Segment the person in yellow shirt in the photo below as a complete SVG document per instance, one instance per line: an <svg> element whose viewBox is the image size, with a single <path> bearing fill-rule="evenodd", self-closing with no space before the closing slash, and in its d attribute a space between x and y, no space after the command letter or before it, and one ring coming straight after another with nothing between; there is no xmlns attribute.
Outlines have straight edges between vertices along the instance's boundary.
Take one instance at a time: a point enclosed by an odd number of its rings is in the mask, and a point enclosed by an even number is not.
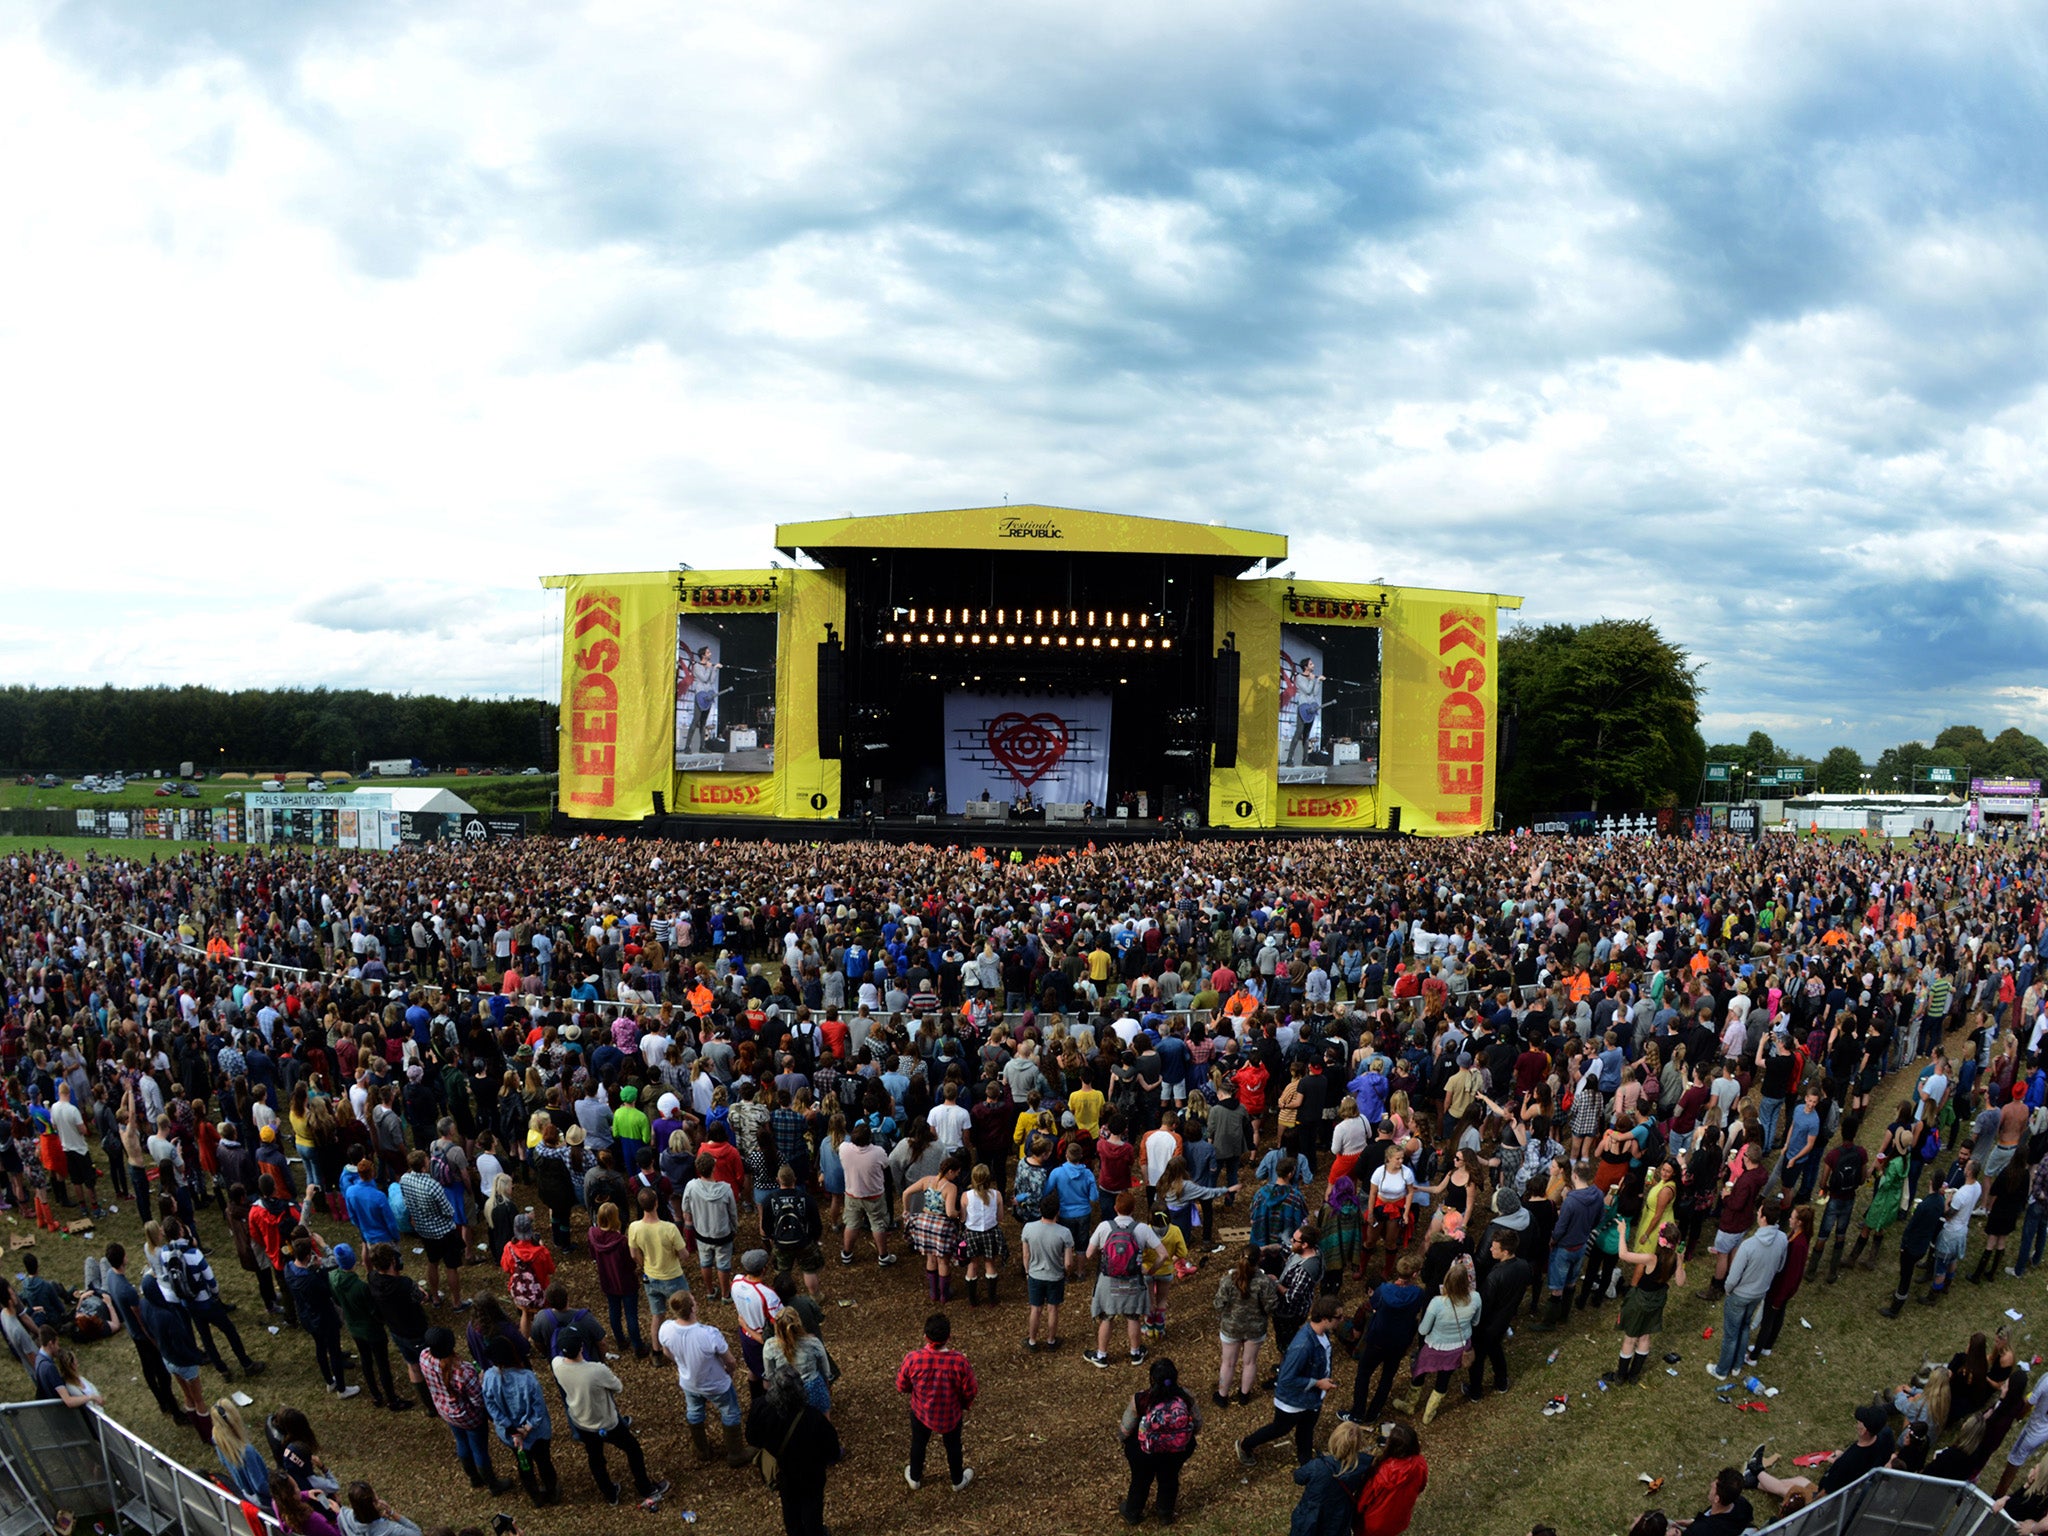
<svg viewBox="0 0 2048 1536"><path fill-rule="evenodd" d="M1154 1341L1163 1337L1166 1323L1167 1294L1176 1277L1178 1265L1191 1262L1185 1236L1177 1225L1168 1222L1155 1229L1162 1245L1159 1249L1143 1249L1143 1268L1151 1287L1151 1310L1144 1325L1144 1334Z"/></svg>
<svg viewBox="0 0 2048 1536"><path fill-rule="evenodd" d="M1114 969L1114 959L1106 947L1098 942L1096 948L1090 952L1087 960L1090 978L1098 986L1108 981Z"/></svg>
<svg viewBox="0 0 2048 1536"><path fill-rule="evenodd" d="M1098 1135L1106 1099L1100 1090L1085 1083L1068 1098L1068 1109L1073 1115L1076 1127L1092 1138Z"/></svg>

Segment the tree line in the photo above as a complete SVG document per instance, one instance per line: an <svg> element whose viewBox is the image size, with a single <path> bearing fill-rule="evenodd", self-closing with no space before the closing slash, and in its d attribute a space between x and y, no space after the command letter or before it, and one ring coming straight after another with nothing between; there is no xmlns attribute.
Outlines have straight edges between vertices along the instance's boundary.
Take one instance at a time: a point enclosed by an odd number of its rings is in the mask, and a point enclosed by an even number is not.
<svg viewBox="0 0 2048 1536"><path fill-rule="evenodd" d="M416 757L433 766L554 767L555 710L546 700L462 698L326 688L220 690L198 686L134 688L51 688L12 686L0 688L0 770L73 773L164 769L190 761L202 770L359 771L372 759Z"/></svg>
<svg viewBox="0 0 2048 1536"><path fill-rule="evenodd" d="M2048 742L2009 726L1993 738L1977 725L1956 724L1939 731L1931 745L1914 740L1888 747L1868 762L1858 750L1845 745L1833 747L1817 759L1778 746L1766 732L1752 732L1744 743L1718 743L1706 749L1709 761L1733 764L1738 774L1752 781L1757 773L1795 764L1806 768L1805 786L1829 793L1916 793L1966 791L1970 778L2048 779ZM1929 781L1926 770L1937 767L1952 770L1952 780Z"/></svg>

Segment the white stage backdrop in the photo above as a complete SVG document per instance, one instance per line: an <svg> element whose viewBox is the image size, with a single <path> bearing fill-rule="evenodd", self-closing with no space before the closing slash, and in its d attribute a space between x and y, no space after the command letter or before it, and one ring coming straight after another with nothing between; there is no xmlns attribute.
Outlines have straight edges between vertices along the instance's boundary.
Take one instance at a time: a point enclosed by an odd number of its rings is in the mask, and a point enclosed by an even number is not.
<svg viewBox="0 0 2048 1536"><path fill-rule="evenodd" d="M945 696L946 788L949 811L959 813L967 801L979 800L985 788L992 800L1012 801L1027 786L1037 802L1093 802L1099 807L1106 803L1112 703L1108 694L1065 698L949 693Z"/></svg>

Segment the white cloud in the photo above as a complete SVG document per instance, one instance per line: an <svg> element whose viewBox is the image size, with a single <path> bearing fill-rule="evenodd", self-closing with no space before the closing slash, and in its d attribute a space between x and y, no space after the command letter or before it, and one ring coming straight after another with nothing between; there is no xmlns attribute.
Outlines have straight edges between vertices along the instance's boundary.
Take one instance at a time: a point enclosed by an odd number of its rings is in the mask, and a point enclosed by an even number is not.
<svg viewBox="0 0 2048 1536"><path fill-rule="evenodd" d="M0 196L17 214L1 247L0 502L12 568L33 590L0 632L0 671L26 681L341 681L521 692L547 686L548 570L759 562L776 520L1016 498L1233 521L1288 532L1319 571L1527 593L1531 623L1647 613L1708 664L1710 722L1754 722L1816 750L1843 736L1870 747L1962 717L2048 730L2029 665L2048 628L2039 590L2048 471L2048 246L2025 53L1998 15L1764 5L1400 7L1343 15L1301 5L1031 5L988 14L917 2L831 16L793 5L293 9L250 16L247 32L105 0L0 21ZM90 639L52 647L37 623L71 623L90 598Z"/></svg>

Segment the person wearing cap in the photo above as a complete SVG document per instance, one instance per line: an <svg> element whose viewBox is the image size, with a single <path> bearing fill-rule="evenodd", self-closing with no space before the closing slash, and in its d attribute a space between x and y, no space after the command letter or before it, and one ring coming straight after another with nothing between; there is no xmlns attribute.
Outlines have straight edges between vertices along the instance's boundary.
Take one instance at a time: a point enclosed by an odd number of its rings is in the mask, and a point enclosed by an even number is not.
<svg viewBox="0 0 2048 1536"><path fill-rule="evenodd" d="M355 1345L370 1400L377 1406L394 1411L409 1411L413 1406L412 1400L401 1397L395 1389L389 1356L388 1336L375 1301L358 1267L359 1257L353 1245L341 1242L331 1250L336 1266L327 1272L326 1279L342 1321Z"/></svg>
<svg viewBox="0 0 2048 1536"><path fill-rule="evenodd" d="M649 1477L642 1446L633 1432L630 1418L621 1414L617 1401L624 1384L600 1359L587 1358L592 1350L601 1350L602 1334L593 1323L567 1325L558 1331L551 1369L562 1392L569 1427L584 1449L592 1477L608 1503L619 1504L622 1492L607 1468L605 1453L607 1446L623 1451L639 1497L645 1502L660 1498L671 1487L667 1480L656 1481Z"/></svg>
<svg viewBox="0 0 2048 1536"><path fill-rule="evenodd" d="M1896 1448L1886 1409L1874 1403L1863 1403L1853 1411L1857 1429L1855 1440L1831 1462L1818 1485L1806 1477L1779 1478L1762 1469L1767 1446L1757 1445L1742 1472L1743 1486L1782 1500L1795 1493L1804 1493L1808 1499L1820 1498L1851 1486L1869 1472L1887 1465Z"/></svg>
<svg viewBox="0 0 2048 1536"><path fill-rule="evenodd" d="M624 1174L630 1178L636 1173L641 1158L645 1156L651 1140L651 1127L647 1116L638 1106L639 1089L628 1083L619 1089L620 1107L612 1114L610 1130L614 1149Z"/></svg>

